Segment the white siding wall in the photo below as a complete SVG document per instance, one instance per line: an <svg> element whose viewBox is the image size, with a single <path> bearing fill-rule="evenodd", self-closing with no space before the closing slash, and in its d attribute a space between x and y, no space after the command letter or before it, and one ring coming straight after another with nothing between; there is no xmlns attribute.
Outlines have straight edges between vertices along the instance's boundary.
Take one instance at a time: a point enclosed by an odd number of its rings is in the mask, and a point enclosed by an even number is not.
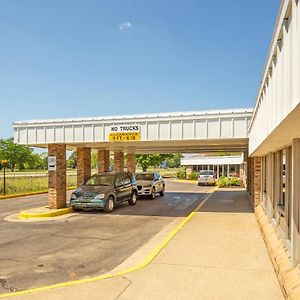
<svg viewBox="0 0 300 300"><path fill-rule="evenodd" d="M299 76L300 72L300 62L299 55L300 31L300 4L296 4L297 0L284 0L273 37L272 43L260 89L258 95L250 127L249 136L249 153L251 154L300 102L300 80Z"/></svg>
<svg viewBox="0 0 300 300"><path fill-rule="evenodd" d="M52 143L92 143L107 142L111 126L127 124L125 125L139 124L141 128L141 141L163 141L221 139L242 138L248 138L247 126L252 116L252 110L247 109L240 110L213 112L207 113L201 112L179 116L160 116L149 118L145 117L139 119L134 116L118 120L111 119L101 120L78 120L74 121L66 120L53 120L22 122L14 123L14 132L15 142L21 144L36 145L40 145Z"/></svg>

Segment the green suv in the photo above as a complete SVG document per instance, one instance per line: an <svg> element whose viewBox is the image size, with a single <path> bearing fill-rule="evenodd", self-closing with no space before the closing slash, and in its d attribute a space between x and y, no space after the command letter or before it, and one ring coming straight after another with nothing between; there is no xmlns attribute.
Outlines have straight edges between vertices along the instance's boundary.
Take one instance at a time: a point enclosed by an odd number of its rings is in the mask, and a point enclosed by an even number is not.
<svg viewBox="0 0 300 300"><path fill-rule="evenodd" d="M137 194L136 181L134 175L129 172L117 172L115 173L105 173L94 175L87 180L83 185L78 188L71 194L70 205L75 211L80 209L84 210L101 209L108 213L112 212L117 204L128 201L129 205L135 205L137 200Z"/></svg>

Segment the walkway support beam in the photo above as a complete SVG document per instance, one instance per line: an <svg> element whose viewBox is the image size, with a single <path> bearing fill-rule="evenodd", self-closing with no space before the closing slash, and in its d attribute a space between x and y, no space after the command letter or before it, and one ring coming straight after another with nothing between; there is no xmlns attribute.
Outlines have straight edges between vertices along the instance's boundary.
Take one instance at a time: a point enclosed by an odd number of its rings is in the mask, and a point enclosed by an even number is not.
<svg viewBox="0 0 300 300"><path fill-rule="evenodd" d="M134 174L136 171L136 158L134 153L128 153L127 156L127 171L128 171Z"/></svg>
<svg viewBox="0 0 300 300"><path fill-rule="evenodd" d="M114 171L116 172L120 172L124 171L124 152L120 151L115 151L114 154Z"/></svg>
<svg viewBox="0 0 300 300"><path fill-rule="evenodd" d="M98 151L98 174L104 173L105 172L109 172L110 168L110 152L109 150L101 149L99 150Z"/></svg>
<svg viewBox="0 0 300 300"><path fill-rule="evenodd" d="M48 177L48 201L49 207L53 209L57 209L66 207L66 144L48 144L48 157L55 157L55 167L52 168L55 170L49 170Z"/></svg>
<svg viewBox="0 0 300 300"><path fill-rule="evenodd" d="M78 147L77 150L77 186L79 186L83 184L91 175L91 148L87 147Z"/></svg>
<svg viewBox="0 0 300 300"><path fill-rule="evenodd" d="M261 202L261 157L254 157L249 159L250 162L249 167L249 185L250 185L249 189L253 202L254 207L258 206Z"/></svg>

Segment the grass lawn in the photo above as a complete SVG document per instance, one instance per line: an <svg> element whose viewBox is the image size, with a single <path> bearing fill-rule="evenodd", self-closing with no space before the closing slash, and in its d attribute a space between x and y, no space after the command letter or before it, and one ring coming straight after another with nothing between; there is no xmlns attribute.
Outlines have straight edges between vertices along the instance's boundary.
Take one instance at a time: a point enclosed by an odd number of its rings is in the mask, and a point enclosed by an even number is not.
<svg viewBox="0 0 300 300"><path fill-rule="evenodd" d="M9 195L40 191L47 190L48 188L48 177L46 173L43 175L38 176L35 174L34 176L26 175L28 176L7 177L6 180L6 194ZM75 175L67 175L67 187L72 187L77 185L77 176ZM3 195L3 177L0 177L0 195Z"/></svg>

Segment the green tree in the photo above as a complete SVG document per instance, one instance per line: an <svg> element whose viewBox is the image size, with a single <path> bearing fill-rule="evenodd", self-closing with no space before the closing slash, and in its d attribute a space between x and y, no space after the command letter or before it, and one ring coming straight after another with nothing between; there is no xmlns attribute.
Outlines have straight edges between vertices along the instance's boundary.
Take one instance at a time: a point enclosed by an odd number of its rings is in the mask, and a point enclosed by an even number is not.
<svg viewBox="0 0 300 300"><path fill-rule="evenodd" d="M67 167L73 169L75 169L77 166L77 152L75 151L74 150L68 159L67 162Z"/></svg>
<svg viewBox="0 0 300 300"><path fill-rule="evenodd" d="M167 166L171 168L176 168L180 167L181 158L184 156L181 154L170 154L166 159Z"/></svg>
<svg viewBox="0 0 300 300"><path fill-rule="evenodd" d="M136 156L136 160L137 164L141 167L144 172L146 172L149 167L154 167L158 166L164 161L174 156L174 154L139 154L137 155Z"/></svg>
<svg viewBox="0 0 300 300"><path fill-rule="evenodd" d="M25 165L25 169L32 169L39 170L43 170L47 168L47 161L45 159L41 158L39 154L35 153L36 154L32 154L30 160Z"/></svg>
<svg viewBox="0 0 300 300"><path fill-rule="evenodd" d="M159 154L140 154L136 155L136 160L137 164L141 167L144 172L146 172L148 168L152 166L156 166L159 165L160 161L160 157Z"/></svg>
<svg viewBox="0 0 300 300"><path fill-rule="evenodd" d="M12 170L10 171L14 172L16 168L23 169L24 169L26 164L29 164L32 160L33 150L30 148L26 146L20 145L18 145L13 142L13 138L8 138L10 139L0 139L0 159L4 159L8 160L8 167Z"/></svg>
<svg viewBox="0 0 300 300"><path fill-rule="evenodd" d="M67 162L67 167L73 169L75 169L77 166L77 152L75 151L74 150L68 159ZM91 155L91 167L92 169L96 169L98 165L97 153L92 152Z"/></svg>
<svg viewBox="0 0 300 300"><path fill-rule="evenodd" d="M93 170L98 168L98 157L97 153L92 152L91 155L91 167Z"/></svg>

